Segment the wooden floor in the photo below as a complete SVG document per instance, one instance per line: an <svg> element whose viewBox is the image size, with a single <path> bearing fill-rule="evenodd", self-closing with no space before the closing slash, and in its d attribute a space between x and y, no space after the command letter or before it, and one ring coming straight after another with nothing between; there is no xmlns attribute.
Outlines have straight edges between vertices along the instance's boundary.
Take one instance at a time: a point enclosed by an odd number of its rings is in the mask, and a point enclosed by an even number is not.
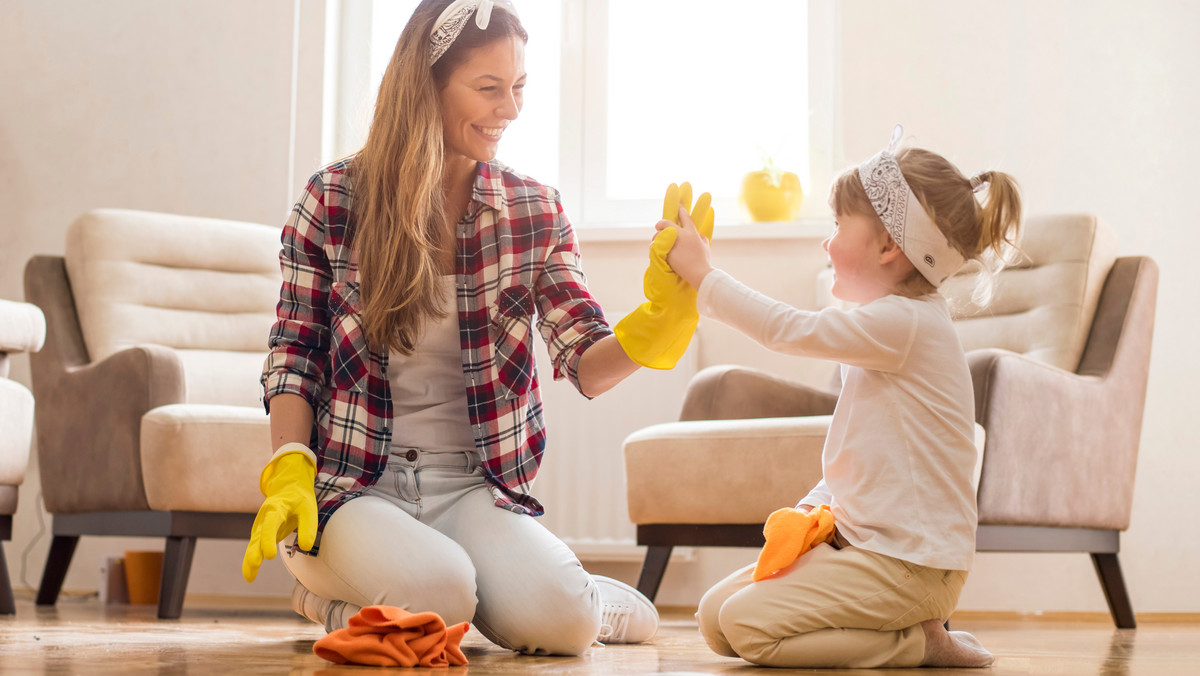
<svg viewBox="0 0 1200 676"><path fill-rule="evenodd" d="M18 599L16 616L0 616L0 674L87 674L131 676L138 674L288 674L292 676L327 676L378 673L376 668L333 666L312 654L312 643L323 634L318 627L294 615L283 601L189 598L180 621L158 621L152 606L103 606L96 598L62 600L57 607L38 608L29 600ZM1137 630L1116 630L1099 615L1068 621L995 614L952 618L953 628L972 631L998 658L990 670L937 670L937 674L1039 674L1105 676L1193 676L1200 673L1200 620L1190 615L1187 622L1143 621ZM594 647L580 658L538 658L518 656L489 644L477 631L469 631L463 645L471 665L436 673L451 674L787 674L931 673L925 670L765 671L736 659L718 657L707 649L688 610L667 610L658 637L643 645ZM423 673L419 669L386 672Z"/></svg>

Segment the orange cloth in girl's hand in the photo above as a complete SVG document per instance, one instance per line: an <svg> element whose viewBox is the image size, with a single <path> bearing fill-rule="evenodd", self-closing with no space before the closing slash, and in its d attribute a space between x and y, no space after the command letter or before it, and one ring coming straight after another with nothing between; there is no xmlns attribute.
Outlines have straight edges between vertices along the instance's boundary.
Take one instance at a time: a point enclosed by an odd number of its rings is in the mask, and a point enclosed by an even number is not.
<svg viewBox="0 0 1200 676"><path fill-rule="evenodd" d="M828 505L821 505L807 513L791 508L779 509L770 515L764 527L765 544L760 554L752 577L755 582L765 579L796 561L799 557L819 544L832 541L834 533L834 517Z"/></svg>
<svg viewBox="0 0 1200 676"><path fill-rule="evenodd" d="M435 612L410 613L397 607L377 605L365 607L348 621L348 627L331 632L314 644L313 652L323 659L339 664L349 663L372 666L433 667L461 666L469 663L458 645L469 627L467 622L447 627L443 619Z"/></svg>

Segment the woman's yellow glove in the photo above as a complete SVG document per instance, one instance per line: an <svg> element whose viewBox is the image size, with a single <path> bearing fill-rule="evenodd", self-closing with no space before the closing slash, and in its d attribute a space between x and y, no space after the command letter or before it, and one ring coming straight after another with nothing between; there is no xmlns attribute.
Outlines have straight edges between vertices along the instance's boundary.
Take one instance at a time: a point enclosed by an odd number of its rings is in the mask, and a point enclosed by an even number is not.
<svg viewBox="0 0 1200 676"><path fill-rule="evenodd" d="M665 260L679 232L674 228L667 228L659 233L650 247L650 261L644 276L644 294L647 300L613 327L618 341L628 356L641 366L657 369L672 369L685 352L699 320L696 305L696 291L672 270ZM711 240L714 222L714 214L709 193L701 194L695 205L691 206L692 188L688 182L678 186L671 184L668 188L664 200L663 218L679 224L679 206L689 212L698 230L706 239Z"/></svg>
<svg viewBox="0 0 1200 676"><path fill-rule="evenodd" d="M313 459L306 453L298 450L284 453L271 460L260 475L260 490L266 498L261 506L255 519L243 563L242 573L247 582L253 582L264 558L273 559L276 555L276 545L293 531L298 531L298 542L301 549L310 550L316 538L317 512L314 488L316 469Z"/></svg>

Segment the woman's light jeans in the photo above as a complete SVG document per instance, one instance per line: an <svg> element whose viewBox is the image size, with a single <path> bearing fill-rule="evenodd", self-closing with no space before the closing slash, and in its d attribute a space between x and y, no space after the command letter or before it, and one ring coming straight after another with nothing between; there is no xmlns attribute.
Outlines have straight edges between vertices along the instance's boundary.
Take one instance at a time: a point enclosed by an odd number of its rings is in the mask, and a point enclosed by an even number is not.
<svg viewBox="0 0 1200 676"><path fill-rule="evenodd" d="M345 601L352 606L391 605L413 612L435 611L449 624L468 621L491 641L503 647L529 654L579 655L596 639L600 625L600 600L598 588L570 549L532 517L498 508L474 452L399 452L391 454L387 468L376 484L335 511L324 528L318 556L288 552L292 536L281 545L285 565L303 586L324 599Z"/></svg>

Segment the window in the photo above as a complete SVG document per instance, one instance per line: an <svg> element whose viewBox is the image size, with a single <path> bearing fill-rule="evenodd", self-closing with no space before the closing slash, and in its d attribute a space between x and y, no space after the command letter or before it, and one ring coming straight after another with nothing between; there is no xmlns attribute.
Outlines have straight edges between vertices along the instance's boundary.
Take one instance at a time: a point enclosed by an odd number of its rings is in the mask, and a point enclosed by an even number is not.
<svg viewBox="0 0 1200 676"><path fill-rule="evenodd" d="M743 221L737 199L743 175L761 167L764 155L799 175L807 194L802 217L820 217L828 213L821 195L812 186L826 186L831 177L833 0L757 0L739 5L713 0L528 0L516 3L530 36L526 54L527 82L524 111L502 140L497 158L521 172L560 189L571 218L580 226L645 223L658 215L664 186L684 179L713 194L719 222ZM337 156L348 154L362 144L379 79L416 0L377 0L367 3L344 1L336 12L339 63L335 131Z"/></svg>

